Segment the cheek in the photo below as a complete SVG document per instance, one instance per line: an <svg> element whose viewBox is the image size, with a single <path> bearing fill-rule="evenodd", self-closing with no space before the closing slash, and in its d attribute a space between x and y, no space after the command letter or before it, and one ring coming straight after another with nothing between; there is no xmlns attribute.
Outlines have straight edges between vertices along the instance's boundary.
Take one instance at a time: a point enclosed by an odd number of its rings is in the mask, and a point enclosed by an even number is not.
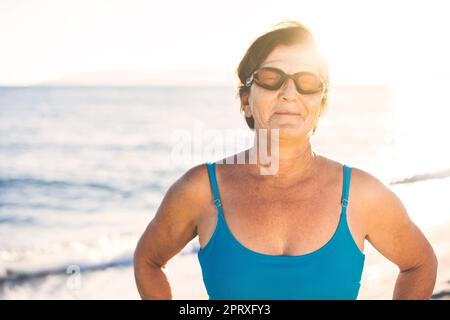
<svg viewBox="0 0 450 320"><path fill-rule="evenodd" d="M308 110L308 113L312 115L318 115L320 111L322 99L323 97L320 95L317 95L313 96L306 97L304 101L306 106Z"/></svg>
<svg viewBox="0 0 450 320"><path fill-rule="evenodd" d="M276 94L269 91L258 88L255 88L251 93L249 99L249 103L251 107L253 115L256 118L263 121L267 120L270 116L272 111L272 107L276 104Z"/></svg>

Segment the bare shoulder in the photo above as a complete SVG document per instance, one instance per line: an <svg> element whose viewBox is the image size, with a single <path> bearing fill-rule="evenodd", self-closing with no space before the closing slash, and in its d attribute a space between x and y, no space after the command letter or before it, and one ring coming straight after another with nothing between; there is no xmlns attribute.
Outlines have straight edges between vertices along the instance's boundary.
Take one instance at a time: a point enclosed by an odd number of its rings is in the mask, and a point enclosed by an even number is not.
<svg viewBox="0 0 450 320"><path fill-rule="evenodd" d="M381 209L381 208L386 209L386 206L400 205L401 201L391 188L384 183L378 178L372 174L359 168L352 167L351 182L354 193L362 204L365 204L367 211L371 211Z"/></svg>
<svg viewBox="0 0 450 320"><path fill-rule="evenodd" d="M208 175L206 166L203 163L188 170L169 187L154 217L149 224L140 239L136 250L135 257L136 261L150 261L159 266L164 266L168 260L176 254L191 240L197 235L197 225L204 207L208 196Z"/></svg>
<svg viewBox="0 0 450 320"><path fill-rule="evenodd" d="M367 215L368 215L382 208L388 204L393 204L393 202L400 201L393 191L384 183L378 178L372 174L362 169L356 167L352 167L351 176L351 191L353 196L353 200L357 202L359 211Z"/></svg>
<svg viewBox="0 0 450 320"><path fill-rule="evenodd" d="M388 187L378 178L372 174L362 169L355 167L351 167L352 172L351 175L351 182L358 187L357 189L363 192L366 196L374 195L374 192L380 192Z"/></svg>
<svg viewBox="0 0 450 320"><path fill-rule="evenodd" d="M170 193L177 197L180 201L195 208L199 209L210 198L209 179L206 164L199 164L189 169L170 186L168 193Z"/></svg>

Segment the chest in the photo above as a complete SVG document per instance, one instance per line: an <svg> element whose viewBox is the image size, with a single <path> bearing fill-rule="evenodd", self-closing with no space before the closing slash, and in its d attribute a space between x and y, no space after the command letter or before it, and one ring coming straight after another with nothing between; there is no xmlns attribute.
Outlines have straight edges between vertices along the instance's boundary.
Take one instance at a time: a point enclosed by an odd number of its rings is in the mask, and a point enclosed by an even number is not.
<svg viewBox="0 0 450 320"><path fill-rule="evenodd" d="M340 200L342 188L342 184L338 181L329 180L325 182L314 181L307 183L294 185L289 188L268 187L241 180L239 184L233 182L229 179L218 176L219 191L222 204L222 213L228 228L238 242L249 249L261 253L271 255L298 255L310 253L325 245L332 237L339 225L341 213L341 205ZM200 246L204 247L214 231L217 221L217 210L213 203L206 209L210 214L204 215L203 221L198 230Z"/></svg>

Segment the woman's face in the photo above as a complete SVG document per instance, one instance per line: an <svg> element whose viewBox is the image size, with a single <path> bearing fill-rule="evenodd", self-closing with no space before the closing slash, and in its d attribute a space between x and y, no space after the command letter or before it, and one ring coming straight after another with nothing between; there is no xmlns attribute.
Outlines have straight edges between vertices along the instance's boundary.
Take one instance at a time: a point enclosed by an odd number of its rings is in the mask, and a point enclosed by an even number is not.
<svg viewBox="0 0 450 320"><path fill-rule="evenodd" d="M301 94L297 92L295 85L292 79L288 79L280 89L273 91L263 88L254 83L251 86L248 98L248 105L244 107L246 116L252 115L255 122L255 129L279 129L279 134L280 138L300 138L308 135L318 120L322 99L325 93L321 92L313 94ZM311 72L324 77L320 72L321 60L312 47L302 44L289 46L281 45L276 47L267 57L260 67L272 67L280 69L288 74L292 74L303 71ZM286 112L294 114L285 114Z"/></svg>

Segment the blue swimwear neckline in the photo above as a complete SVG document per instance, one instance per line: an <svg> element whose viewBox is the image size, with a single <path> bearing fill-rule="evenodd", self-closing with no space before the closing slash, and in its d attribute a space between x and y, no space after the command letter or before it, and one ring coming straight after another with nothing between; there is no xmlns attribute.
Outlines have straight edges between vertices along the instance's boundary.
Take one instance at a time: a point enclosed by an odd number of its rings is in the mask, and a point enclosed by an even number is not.
<svg viewBox="0 0 450 320"><path fill-rule="evenodd" d="M341 228L342 219L343 215L342 209L341 212L338 225L331 238L322 246L318 249L308 253L299 255L291 255L293 256L285 255L272 255L259 252L253 250L245 246L239 241L237 239L232 232L227 223L224 217L221 211L223 221L225 226L225 228L235 244L242 249L254 255L266 258L273 259L302 259L310 257L318 254L324 251L326 251L331 244L335 240L336 236Z"/></svg>
<svg viewBox="0 0 450 320"><path fill-rule="evenodd" d="M199 248L198 255L204 254L207 250L208 251L215 239L219 229L220 228L219 223L223 223L224 228L234 244L234 246L240 250L250 254L257 257L265 259L278 260L294 260L307 259L326 252L329 250L333 243L336 239L343 226L344 220L345 215L341 207L341 211L339 219L339 223L332 236L324 245L317 249L311 252L305 254L288 256L290 255L272 255L259 252L253 250L245 246L239 242L230 229L225 219L221 209L218 216L218 220L214 231L211 237L205 247ZM361 252L358 247L358 251L361 256L365 256L363 252Z"/></svg>

